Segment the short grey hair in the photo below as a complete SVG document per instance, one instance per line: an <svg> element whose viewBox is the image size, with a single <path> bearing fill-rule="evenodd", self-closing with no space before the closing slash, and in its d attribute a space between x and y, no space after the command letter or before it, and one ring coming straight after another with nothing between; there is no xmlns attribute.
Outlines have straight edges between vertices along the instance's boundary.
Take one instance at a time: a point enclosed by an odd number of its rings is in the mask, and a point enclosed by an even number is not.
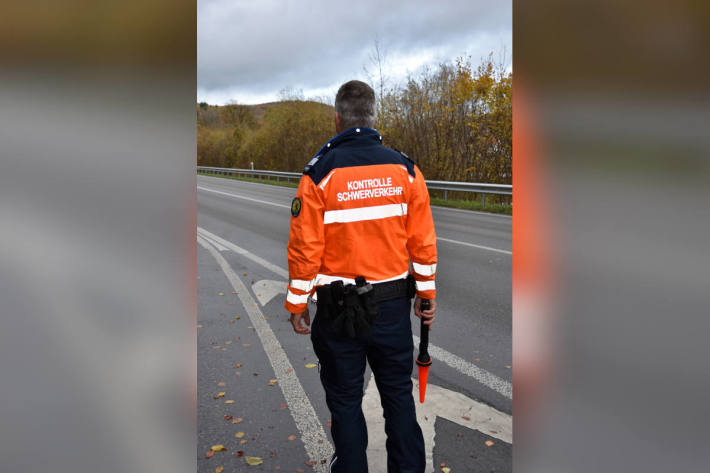
<svg viewBox="0 0 710 473"><path fill-rule="evenodd" d="M352 80L341 85L336 95L335 104L335 111L339 116L344 129L348 129L358 127L374 128L376 117L375 94L373 88L364 82L356 80Z"/></svg>

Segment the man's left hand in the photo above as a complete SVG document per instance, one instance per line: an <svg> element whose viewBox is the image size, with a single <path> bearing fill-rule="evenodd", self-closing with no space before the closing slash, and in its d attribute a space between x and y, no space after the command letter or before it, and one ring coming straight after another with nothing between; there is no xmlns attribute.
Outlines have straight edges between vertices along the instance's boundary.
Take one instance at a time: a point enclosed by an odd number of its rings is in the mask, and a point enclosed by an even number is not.
<svg viewBox="0 0 710 473"><path fill-rule="evenodd" d="M289 320L293 327L295 332L299 334L309 334L311 333L308 327L305 327L310 325L310 317L309 312L307 307L304 311L298 314L291 314ZM301 323L305 321L305 326Z"/></svg>

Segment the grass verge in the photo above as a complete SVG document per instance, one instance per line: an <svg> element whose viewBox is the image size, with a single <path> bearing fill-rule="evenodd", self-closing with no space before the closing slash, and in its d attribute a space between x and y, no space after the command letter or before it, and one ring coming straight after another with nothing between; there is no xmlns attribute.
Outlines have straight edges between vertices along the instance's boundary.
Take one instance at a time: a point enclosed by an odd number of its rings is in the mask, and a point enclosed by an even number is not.
<svg viewBox="0 0 710 473"><path fill-rule="evenodd" d="M512 205L507 204L486 203L485 207L479 201L465 200L444 200L443 198L435 197L430 197L430 201L431 205L477 211L483 211L485 212L512 215Z"/></svg>
<svg viewBox="0 0 710 473"><path fill-rule="evenodd" d="M512 215L512 206L508 204L503 204L487 203L484 207L479 201L465 200L447 200L437 197L430 197L431 205L469 210L480 211L502 214ZM264 179L235 176L227 176L213 173L199 172L200 175L251 182L273 185L284 187L294 188L298 188L298 183L281 180L277 182L275 179Z"/></svg>

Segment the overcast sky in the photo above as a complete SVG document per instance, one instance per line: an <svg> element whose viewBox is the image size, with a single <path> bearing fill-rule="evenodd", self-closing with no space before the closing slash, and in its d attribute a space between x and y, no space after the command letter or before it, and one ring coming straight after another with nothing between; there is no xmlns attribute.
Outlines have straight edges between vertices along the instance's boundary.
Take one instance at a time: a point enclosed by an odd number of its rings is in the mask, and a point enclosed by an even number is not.
<svg viewBox="0 0 710 473"><path fill-rule="evenodd" d="M507 64L512 64L512 2L508 0L470 0L435 2L428 0L361 0L354 2L327 0L290 1L286 0L198 0L198 100L214 104L236 103L253 104L277 100L281 89L302 90L305 97L324 96L332 99L340 84L351 79L368 80L362 66L375 70L369 59L377 37L387 54L388 74L391 83L401 83L409 73L416 73L422 66L448 62L461 55L471 55L475 63L493 50L497 56L506 48Z"/></svg>

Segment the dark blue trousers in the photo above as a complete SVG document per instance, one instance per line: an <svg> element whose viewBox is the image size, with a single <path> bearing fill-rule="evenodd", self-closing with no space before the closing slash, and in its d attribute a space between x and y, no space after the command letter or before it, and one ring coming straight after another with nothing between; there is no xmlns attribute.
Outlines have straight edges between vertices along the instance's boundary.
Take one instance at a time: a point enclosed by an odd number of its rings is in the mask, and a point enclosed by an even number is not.
<svg viewBox="0 0 710 473"><path fill-rule="evenodd" d="M368 473L366 450L368 440L365 419L361 408L364 384L364 375L367 359L373 372L384 410L388 473L423 473L425 468L425 456L423 436L416 419L411 378L413 366L413 344L410 317L410 299L402 298L379 303L380 315L369 334L355 339L335 336L329 321L317 315L313 321L311 339L320 363L320 374L332 420L331 434L335 445L335 454L331 464L331 471L335 473Z"/></svg>

